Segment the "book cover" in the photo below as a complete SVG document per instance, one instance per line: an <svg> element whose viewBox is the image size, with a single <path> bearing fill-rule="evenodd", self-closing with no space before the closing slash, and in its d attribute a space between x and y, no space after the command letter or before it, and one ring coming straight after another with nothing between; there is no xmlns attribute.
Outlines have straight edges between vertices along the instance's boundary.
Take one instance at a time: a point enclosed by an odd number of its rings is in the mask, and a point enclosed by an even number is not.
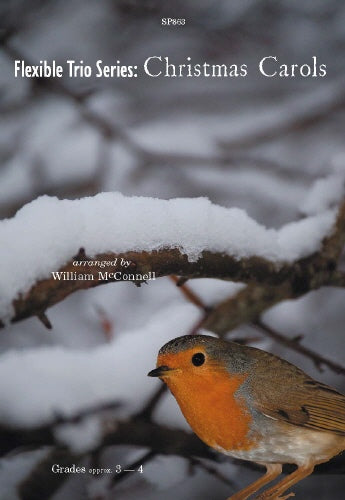
<svg viewBox="0 0 345 500"><path fill-rule="evenodd" d="M345 482L345 419L344 266L345 216L344 77L345 5L339 0L305 2L268 0L197 1L128 0L70 1L11 0L0 5L0 327L0 500L138 500L191 500L263 498L343 499ZM238 494L265 474L274 480L283 464L282 481L298 467L292 481L265 493L257 486ZM173 338L189 336L167 345Z"/></svg>

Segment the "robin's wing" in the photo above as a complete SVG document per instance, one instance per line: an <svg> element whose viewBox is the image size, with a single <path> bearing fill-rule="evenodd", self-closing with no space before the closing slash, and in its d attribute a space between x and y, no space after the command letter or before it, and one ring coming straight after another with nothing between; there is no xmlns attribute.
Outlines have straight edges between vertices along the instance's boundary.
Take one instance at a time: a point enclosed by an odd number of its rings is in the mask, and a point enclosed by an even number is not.
<svg viewBox="0 0 345 500"><path fill-rule="evenodd" d="M311 428L316 430L333 432L340 435L345 436L345 396L328 386L314 380L293 365L274 356L269 356L269 363L268 358L260 360L258 364L264 363L262 373L266 373L265 380L261 379L261 383L250 384L253 396L252 403L255 408L267 416L278 420L282 420L295 425Z"/></svg>
<svg viewBox="0 0 345 500"><path fill-rule="evenodd" d="M282 393L282 398L275 398L273 402L265 401L257 405L257 409L269 417L288 422L292 424L311 428L323 431L328 431L345 436L345 397L336 391L328 387L311 380L312 384L308 384L304 389L295 390L293 394Z"/></svg>

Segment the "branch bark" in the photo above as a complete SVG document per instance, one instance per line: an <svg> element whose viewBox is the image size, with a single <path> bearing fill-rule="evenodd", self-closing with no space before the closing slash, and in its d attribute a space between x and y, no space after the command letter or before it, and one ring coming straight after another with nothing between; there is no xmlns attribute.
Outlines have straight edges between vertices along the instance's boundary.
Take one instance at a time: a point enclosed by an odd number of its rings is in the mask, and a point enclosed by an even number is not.
<svg viewBox="0 0 345 500"><path fill-rule="evenodd" d="M238 259L231 256L204 251L197 262L189 262L187 256L176 249L163 249L159 251L147 252L130 252L118 254L110 253L87 256L81 248L79 254L71 258L69 262L57 271L72 273L81 270L72 265L74 260L79 260L82 253L82 259L89 262L102 261L111 261L123 258L132 263L129 274L140 275L155 273L156 277L175 275L191 278L209 277L244 282L255 282L278 285L289 279L305 274L307 270L305 265L300 268L300 263L290 265L286 264L278 267L277 263L257 257ZM61 301L75 291L89 288L116 281L111 279L104 281L98 279L99 268L94 265L88 265L82 267L82 272L93 276L93 279L83 280L56 280L51 277L37 282L30 290L13 301L13 305L15 312L11 322L16 322L31 316L41 316L47 308ZM320 275L322 271L327 271L327 279L330 272L324 269L324 264L319 258L317 264ZM0 326L5 326L3 321ZM308 273L313 272L310 268ZM309 276L308 281L313 277ZM314 260L310 260L311 265Z"/></svg>
<svg viewBox="0 0 345 500"><path fill-rule="evenodd" d="M99 281L99 268L92 263L103 260L110 261L123 258L131 263L128 274L139 275L136 284L141 284L140 275L155 273L156 277L176 275L186 278L196 278L207 277L258 285L262 285L261 289L253 289L253 296L246 295L248 300L257 302L255 313L259 313L264 308L286 298L295 298L322 286L331 284L336 274L337 261L345 243L345 201L340 208L333 233L325 239L320 251L292 263L279 263L255 256L241 259L228 255L204 251L196 262L189 262L187 256L178 249L165 249L149 252L128 252L119 254L109 253L87 256L84 249L80 249L78 255L72 256L68 263L58 270L61 272L73 273L80 270L73 265L73 260L84 260L92 264L82 268L82 272L94 276L91 280L59 280L50 278L39 281L26 293L21 295L13 300L14 314L10 322L16 322L31 316L44 317L46 309L59 302L75 291L93 287L116 280ZM241 308L237 307L237 321L242 321ZM4 327L4 322L0 319L0 327ZM129 276L122 275L123 280Z"/></svg>
<svg viewBox="0 0 345 500"><path fill-rule="evenodd" d="M337 270L339 258L345 243L345 201L340 206L334 229L331 235L324 240L320 251L308 257L295 262L281 274L281 282L275 282L271 278L264 281L247 281L248 286L235 295L226 299L209 312L197 327L204 328L222 336L242 323L255 321L263 311L284 300L297 298L311 291L324 286L345 286L345 272Z"/></svg>

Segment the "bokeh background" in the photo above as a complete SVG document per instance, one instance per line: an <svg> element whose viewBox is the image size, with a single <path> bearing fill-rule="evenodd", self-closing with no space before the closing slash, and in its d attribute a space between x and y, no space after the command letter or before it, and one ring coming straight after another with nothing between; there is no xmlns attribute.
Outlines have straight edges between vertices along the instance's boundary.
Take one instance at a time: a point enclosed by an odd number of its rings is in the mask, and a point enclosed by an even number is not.
<svg viewBox="0 0 345 500"><path fill-rule="evenodd" d="M237 206L268 227L278 227L302 216L301 208L315 179L345 170L345 89L344 85L345 5L341 0L234 0L230 1L90 0L12 0L0 3L0 218L11 217L25 204L43 194L72 199L107 191L162 198L205 196L226 207ZM0 335L0 353L56 346L75 352L96 350L101 345L121 343L124 361L132 362L132 346L141 330L152 321L164 328L174 317L177 335L187 333L200 311L188 302L168 277L138 288L127 282L76 293L47 312L54 328L51 334L34 318L5 328ZM231 488L213 473L180 457L155 456L145 466L145 473L133 475L110 487L90 477L70 477L54 495L54 499L114 498L155 500L162 499L221 499L231 494ZM150 78L142 73L135 79L14 79L14 59L23 59L33 64L43 59L65 65L67 58L93 65L100 58L107 64L141 64L151 55L167 56L178 65L189 55L194 63L248 64L247 78ZM323 289L295 301L286 301L263 315L269 324L291 338L303 334L303 342L338 363L345 362L343 290ZM27 476L44 451L23 451L4 457L0 465L0 498L16 499L16 484ZM257 70L258 61L266 55L276 55L281 64L311 64L313 55L328 68L326 78L264 78ZM343 499L344 475L319 475L295 488L301 498ZM344 390L344 377L327 369L321 374L310 360L260 336L253 343L288 358L316 377ZM202 279L189 284L210 306L236 290L234 284ZM175 403L167 393L154 413L157 422L188 429ZM105 449L99 460L106 466L131 463L141 450L123 446ZM213 466L240 487L257 477L257 473L229 461ZM156 388L155 381L146 380L146 372L154 366L158 345L154 338L145 338L145 362L138 365L143 372L136 375L147 391ZM246 324L229 333L229 338L258 337L258 333ZM161 27L161 17L186 18L185 27ZM131 402L141 399L141 386L128 396L127 416L131 416ZM120 381L123 376L122 366L115 366Z"/></svg>

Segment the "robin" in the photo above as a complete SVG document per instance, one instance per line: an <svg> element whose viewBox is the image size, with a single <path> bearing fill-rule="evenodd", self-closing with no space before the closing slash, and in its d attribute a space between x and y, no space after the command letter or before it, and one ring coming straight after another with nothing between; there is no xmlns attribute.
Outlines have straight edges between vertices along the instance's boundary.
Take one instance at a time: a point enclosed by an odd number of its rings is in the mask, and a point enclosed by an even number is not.
<svg viewBox="0 0 345 500"><path fill-rule="evenodd" d="M345 396L329 386L314 380L295 366L274 355L256 348L245 346L204 335L186 336L171 340L159 350L157 368L149 372L149 376L161 378L168 386L178 403L186 419L199 438L212 448L229 456L258 463L266 467L266 473L256 481L232 496L227 500L245 500L279 476L285 463L297 465L297 469L255 498L260 500L275 499L284 500L295 495L291 493L283 496L288 489L312 473L315 465L325 462L345 449Z"/></svg>

